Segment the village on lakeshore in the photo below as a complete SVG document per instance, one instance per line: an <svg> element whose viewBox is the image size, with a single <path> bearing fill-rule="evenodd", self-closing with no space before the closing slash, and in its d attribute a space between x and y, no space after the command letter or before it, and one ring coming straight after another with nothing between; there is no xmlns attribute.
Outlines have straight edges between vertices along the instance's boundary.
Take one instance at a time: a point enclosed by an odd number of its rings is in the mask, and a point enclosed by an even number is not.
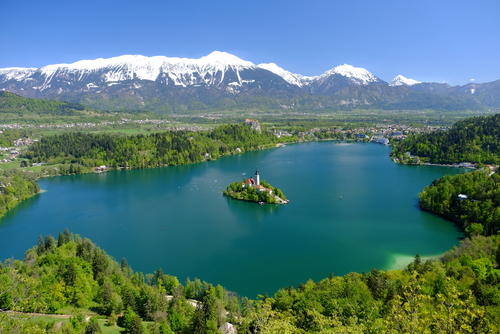
<svg viewBox="0 0 500 334"><path fill-rule="evenodd" d="M232 182L223 193L227 196L235 199L254 202L261 204L286 204L290 202L286 197L281 189L274 187L265 181L261 181L259 171L257 169L253 178L247 178L240 182Z"/></svg>

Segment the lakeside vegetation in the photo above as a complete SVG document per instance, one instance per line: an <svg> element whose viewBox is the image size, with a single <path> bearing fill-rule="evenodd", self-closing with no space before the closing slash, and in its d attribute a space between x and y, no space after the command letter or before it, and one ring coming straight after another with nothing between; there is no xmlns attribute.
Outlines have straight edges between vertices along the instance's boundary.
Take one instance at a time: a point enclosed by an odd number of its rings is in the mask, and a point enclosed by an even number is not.
<svg viewBox="0 0 500 334"><path fill-rule="evenodd" d="M456 122L448 131L438 131L430 133L413 135L394 145L391 155L395 158L404 163L426 162L442 164L451 164L463 162L467 162L489 164L500 164L500 113L490 116L474 117Z"/></svg>
<svg viewBox="0 0 500 334"><path fill-rule="evenodd" d="M487 235L496 235L500 230L500 177L497 172L491 174L489 170L480 170L478 171L455 175L446 176L434 181L419 194L421 208L453 221L457 223L467 234L472 235L482 234Z"/></svg>
<svg viewBox="0 0 500 334"><path fill-rule="evenodd" d="M226 189L223 193L227 196L238 200L249 201L258 203L273 204L284 204L288 202L286 197L281 189L274 187L270 184L263 180L260 182L263 188L259 188L255 186L250 186L249 184L245 184L245 180L239 182L232 182Z"/></svg>
<svg viewBox="0 0 500 334"><path fill-rule="evenodd" d="M391 156L399 163L418 163L427 162L441 164L457 164L465 162L474 163L479 166L486 164L492 165L473 172L446 176L434 181L419 194L419 202L421 208L455 222L469 235L494 235L499 232L500 224L500 177L496 171L500 162L500 113L491 116L473 117L457 122L449 130L414 135L394 144Z"/></svg>
<svg viewBox="0 0 500 334"><path fill-rule="evenodd" d="M500 227L500 177L496 171L500 162L500 113L491 116L475 117L456 122L449 130L414 135L396 143L390 155L397 161L403 163L419 163L426 162L442 164L456 164L464 162L471 162L479 165L486 164L493 164L488 168L482 168L478 171L455 175L445 176L432 182L432 184L423 189L419 196L420 208L455 222L468 235L493 235L498 234Z"/></svg>
<svg viewBox="0 0 500 334"><path fill-rule="evenodd" d="M0 329L6 332L39 333L97 333L101 331L132 333L219 333L222 326L236 327L239 334L270 333L466 333L490 333L498 330L500 305L499 262L500 236L477 236L463 240L460 245L444 255L442 259L424 262L418 257L404 270L380 271L376 270L366 273L353 273L343 276L332 276L319 282L309 281L296 288L280 289L273 297L261 296L255 300L239 297L219 287L197 280L180 283L178 279L159 270L147 275L133 271L123 258L119 264L90 241L65 231L56 239L50 236L41 238L36 246L26 252L24 260L7 260L0 265L0 309L24 312L40 312L43 318L33 316L26 318L19 314L0 312ZM68 314L68 319L50 318L50 314Z"/></svg>
<svg viewBox="0 0 500 334"><path fill-rule="evenodd" d="M22 201L31 197L38 193L40 189L34 178L28 176L27 174L13 170L11 171L0 171L0 219L8 211L16 206Z"/></svg>
<svg viewBox="0 0 500 334"><path fill-rule="evenodd" d="M172 131L142 135L123 136L110 134L95 134L79 132L44 137L38 142L32 145L23 156L33 163L42 162L49 164L72 164L83 167L93 167L103 165L113 168L143 168L194 163L218 158L222 156L272 146L282 141L271 133L266 131L258 132L245 125L237 124L220 126L210 131Z"/></svg>

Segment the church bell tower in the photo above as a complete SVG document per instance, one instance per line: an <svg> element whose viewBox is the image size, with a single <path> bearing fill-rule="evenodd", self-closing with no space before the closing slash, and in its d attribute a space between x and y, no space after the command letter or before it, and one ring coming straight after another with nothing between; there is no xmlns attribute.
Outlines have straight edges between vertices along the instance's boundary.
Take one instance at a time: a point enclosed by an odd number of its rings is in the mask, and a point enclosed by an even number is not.
<svg viewBox="0 0 500 334"><path fill-rule="evenodd" d="M260 185L260 177L258 169L257 169L255 173L255 181L256 185Z"/></svg>

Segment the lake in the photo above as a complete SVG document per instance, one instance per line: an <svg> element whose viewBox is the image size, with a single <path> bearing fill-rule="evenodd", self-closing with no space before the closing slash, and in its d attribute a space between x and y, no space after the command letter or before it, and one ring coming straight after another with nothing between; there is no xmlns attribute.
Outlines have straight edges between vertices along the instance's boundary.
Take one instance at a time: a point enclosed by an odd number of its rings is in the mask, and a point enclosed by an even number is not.
<svg viewBox="0 0 500 334"><path fill-rule="evenodd" d="M459 169L443 167L397 165L388 158L390 147L376 144L320 142L289 145L282 148L252 152L194 165L47 178L39 181L44 192L24 202L0 220L0 258L22 258L24 251L36 243L39 235L56 234L66 228L91 239L119 261L124 256L135 271L151 272L160 267L167 273L178 276L182 280L196 277L250 297L265 293L273 293L279 288L297 285L309 279L319 280L331 274L340 275L353 271L366 272L373 268L388 269L403 265L414 255L431 256L443 253L457 243L462 235L454 224L419 210L417 195L422 188L443 175L460 173ZM260 205L226 198L221 193L229 183L252 175L258 167L261 178L282 189L291 201L288 205Z"/></svg>

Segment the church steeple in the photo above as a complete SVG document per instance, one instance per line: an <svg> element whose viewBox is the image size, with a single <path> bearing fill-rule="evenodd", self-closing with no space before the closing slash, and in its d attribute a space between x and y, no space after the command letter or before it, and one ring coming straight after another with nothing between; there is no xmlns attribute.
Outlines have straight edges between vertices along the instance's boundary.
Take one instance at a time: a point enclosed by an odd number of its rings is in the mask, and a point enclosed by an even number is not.
<svg viewBox="0 0 500 334"><path fill-rule="evenodd" d="M260 175L258 169L256 169L255 176L255 181L256 185L260 185Z"/></svg>

